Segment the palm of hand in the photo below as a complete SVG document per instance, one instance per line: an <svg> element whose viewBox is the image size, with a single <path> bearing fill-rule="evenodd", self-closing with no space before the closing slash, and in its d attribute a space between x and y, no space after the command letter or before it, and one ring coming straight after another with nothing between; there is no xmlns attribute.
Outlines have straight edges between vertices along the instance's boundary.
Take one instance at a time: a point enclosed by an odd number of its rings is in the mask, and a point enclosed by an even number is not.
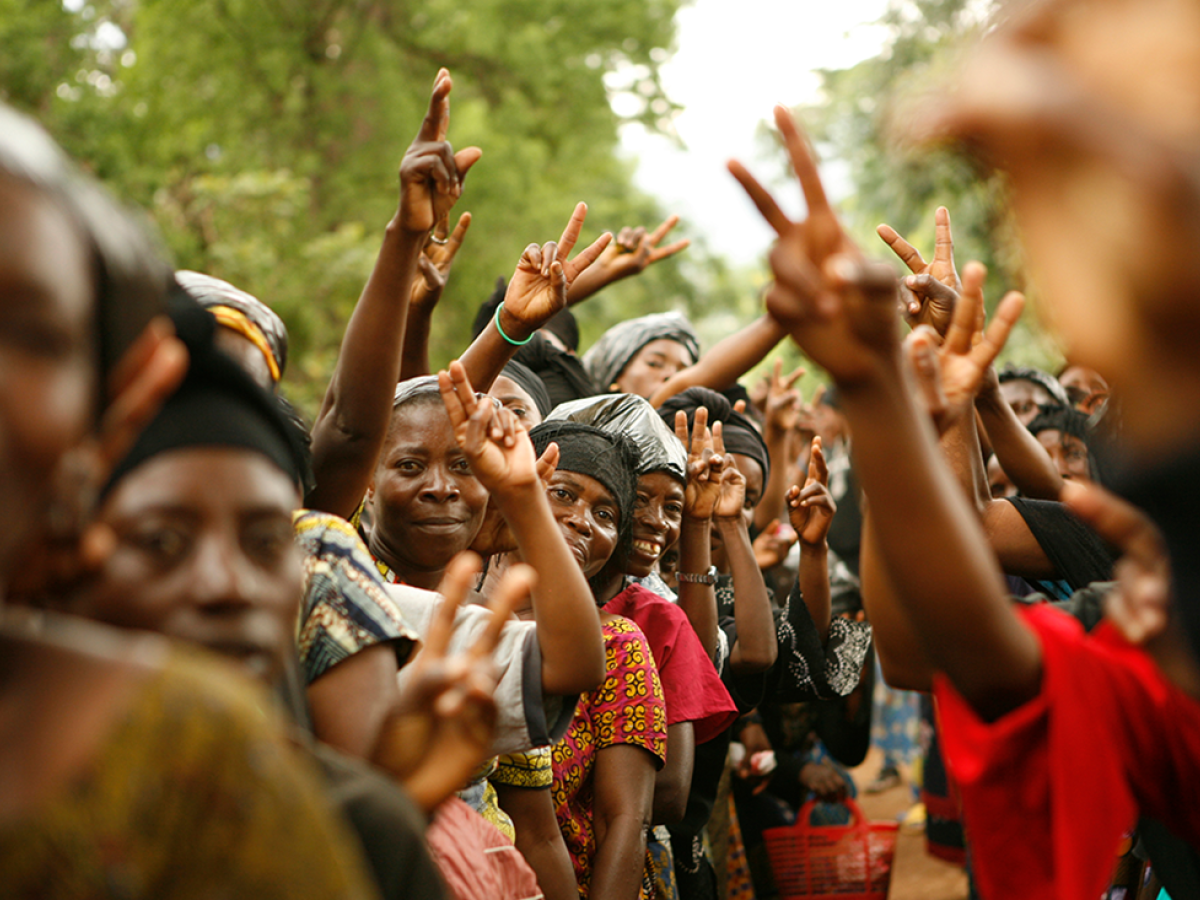
<svg viewBox="0 0 1200 900"><path fill-rule="evenodd" d="M467 456L473 474L491 493L503 488L528 485L538 481L535 456L532 445L524 433L516 434L513 446L507 447L487 437L478 443L473 442L468 419L456 429L456 437Z"/></svg>
<svg viewBox="0 0 1200 900"><path fill-rule="evenodd" d="M877 373L882 358L894 356L898 348L898 317L895 306L895 280L890 268L859 264L855 275L856 279L867 270L860 284L836 284L828 282L822 285L818 304L805 304L813 311L790 324L793 336L809 358L823 367L840 383L848 385L870 378ZM794 305L796 301L787 295L787 289L777 283L768 297L768 307L773 316L778 304ZM778 248L771 256L774 265Z"/></svg>
<svg viewBox="0 0 1200 900"><path fill-rule="evenodd" d="M508 287L504 300L505 310L524 322L544 322L566 306L566 296L571 278L564 278L561 283L555 284L551 275L546 275L527 256L523 256ZM564 266L564 276L569 266Z"/></svg>
<svg viewBox="0 0 1200 900"><path fill-rule="evenodd" d="M793 521L793 527L799 536L800 541L807 544L815 544L820 543L826 539L832 519L832 515L826 507L820 506L802 508L802 522Z"/></svg>
<svg viewBox="0 0 1200 900"><path fill-rule="evenodd" d="M745 505L745 491L746 485L745 478L737 468L732 466L723 473L719 490L719 496L712 515L718 518L732 518L741 516Z"/></svg>
<svg viewBox="0 0 1200 900"><path fill-rule="evenodd" d="M685 492L685 506L689 517L700 519L711 518L721 497L721 483L719 478L713 476L709 465L702 463L697 465L689 464L689 477Z"/></svg>

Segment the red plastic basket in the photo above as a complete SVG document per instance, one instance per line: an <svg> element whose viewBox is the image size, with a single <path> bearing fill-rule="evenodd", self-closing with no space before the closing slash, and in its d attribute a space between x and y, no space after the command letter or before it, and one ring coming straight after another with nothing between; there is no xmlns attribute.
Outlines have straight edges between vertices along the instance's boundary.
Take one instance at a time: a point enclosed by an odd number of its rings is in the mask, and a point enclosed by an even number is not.
<svg viewBox="0 0 1200 900"><path fill-rule="evenodd" d="M807 803L799 810L795 825L764 830L763 834L780 898L786 900L886 900L889 886L898 828L896 822L868 822L855 802L847 800L845 804L851 814L851 824L843 826L811 825L810 818L815 801Z"/></svg>

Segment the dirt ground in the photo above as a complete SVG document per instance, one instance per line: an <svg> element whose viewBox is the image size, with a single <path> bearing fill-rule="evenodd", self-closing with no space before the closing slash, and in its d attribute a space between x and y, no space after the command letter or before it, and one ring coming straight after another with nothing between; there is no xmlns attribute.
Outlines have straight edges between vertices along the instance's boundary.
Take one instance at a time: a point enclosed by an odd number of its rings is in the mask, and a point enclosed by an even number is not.
<svg viewBox="0 0 1200 900"><path fill-rule="evenodd" d="M902 827L898 836L896 854L888 900L968 900L967 879L962 869L926 854L924 832L909 833ZM912 793L907 782L880 794L868 795L863 793L863 788L875 778L881 765L881 756L873 749L863 764L852 772L859 791L858 802L866 817L872 820L894 820L912 805Z"/></svg>

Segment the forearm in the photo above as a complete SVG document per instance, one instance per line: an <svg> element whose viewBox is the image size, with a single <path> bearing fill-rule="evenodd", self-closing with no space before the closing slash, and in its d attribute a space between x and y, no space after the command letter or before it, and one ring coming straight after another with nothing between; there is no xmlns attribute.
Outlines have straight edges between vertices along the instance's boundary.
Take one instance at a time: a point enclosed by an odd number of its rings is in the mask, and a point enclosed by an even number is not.
<svg viewBox="0 0 1200 900"><path fill-rule="evenodd" d="M537 581L531 595L538 642L541 653L543 690L549 694L566 695L586 692L596 687L604 678L605 656L598 612L589 586L577 561L567 545L551 511L543 489L540 484L525 490L493 494L517 543L521 559L536 569Z"/></svg>
<svg viewBox="0 0 1200 900"><path fill-rule="evenodd" d="M349 518L364 494L387 431L400 364L410 292L424 236L403 230L394 219L388 226L376 264L347 325L335 370L312 432L313 470L317 486L305 500L308 506Z"/></svg>
<svg viewBox="0 0 1200 900"><path fill-rule="evenodd" d="M752 674L766 670L774 663L778 652L775 624L765 583L756 562L748 531L743 518L739 516L734 518L718 518L714 520L724 542L732 576L735 595L734 616L737 629L737 639L730 653L730 664L736 674Z"/></svg>
<svg viewBox="0 0 1200 900"><path fill-rule="evenodd" d="M831 620L831 593L828 562L828 544L826 540L819 543L800 543L798 577L801 594L823 645L828 637Z"/></svg>
<svg viewBox="0 0 1200 900"><path fill-rule="evenodd" d="M596 822L597 848L592 867L593 872L589 895L592 900L635 900L639 894L645 860L647 823L644 818L631 813L624 813L605 820L598 816Z"/></svg>
<svg viewBox="0 0 1200 900"><path fill-rule="evenodd" d="M499 333L494 316L485 328L462 355L460 359L471 383L477 391L486 392L507 363L511 360L518 347ZM506 335L514 341L523 342L535 331L507 314L502 307L500 313L501 324Z"/></svg>
<svg viewBox="0 0 1200 900"><path fill-rule="evenodd" d="M694 767L694 730L691 722L680 722L667 727L667 758L663 768L659 770L655 778L652 821L656 825L673 824L682 821L686 811Z"/></svg>
<svg viewBox="0 0 1200 900"><path fill-rule="evenodd" d="M885 681L894 688L926 691L931 688L934 669L905 610L896 598L894 587L878 554L878 542L873 533L870 509L864 513L860 561L861 595L865 614L872 627L873 640Z"/></svg>
<svg viewBox="0 0 1200 900"><path fill-rule="evenodd" d="M717 632L718 628L715 590L713 586L689 582L680 581L678 593L679 604L686 614L708 657L714 660L718 641ZM704 574L711 569L710 520L692 518L685 515L681 529L679 573Z"/></svg>
<svg viewBox="0 0 1200 900"><path fill-rule="evenodd" d="M939 441L943 454L969 502L978 510L982 511L991 498L978 437L978 431L974 415L967 415L952 424L940 437Z"/></svg>
<svg viewBox="0 0 1200 900"><path fill-rule="evenodd" d="M430 304L410 308L405 329L399 379L402 381L431 373L431 366L429 354L429 343L434 305Z"/></svg>
<svg viewBox="0 0 1200 900"><path fill-rule="evenodd" d="M766 435L766 443L771 464L769 475L759 502L754 511L754 524L761 533L775 519L782 519L785 513L785 501L794 460L790 458L793 441L788 433L778 434L773 432Z"/></svg>
<svg viewBox="0 0 1200 900"><path fill-rule="evenodd" d="M944 672L979 713L988 717L1002 714L1036 695L1040 681L1040 648L1032 633L1021 624L1010 607L1000 574L977 517L941 457L930 424L918 412L899 361L878 376L861 383L841 386L843 407L853 430L855 464L868 496L882 562L911 621L920 623L921 642L935 668ZM929 555L936 552L936 564L930 564Z"/></svg>
<svg viewBox="0 0 1200 900"><path fill-rule="evenodd" d="M982 394L976 399L976 406L999 464L1024 496L1040 499L1057 500L1061 494L1063 480L1047 451L1036 438L1020 421L998 392Z"/></svg>
<svg viewBox="0 0 1200 900"><path fill-rule="evenodd" d="M549 790L516 787L496 782L495 786L500 806L512 819L516 837L516 847L532 868L546 900L578 900L579 894L572 863L556 819L552 798Z"/></svg>
<svg viewBox="0 0 1200 900"><path fill-rule="evenodd" d="M763 359L787 334L786 330L768 315L764 315L748 326L735 334L725 338L712 347L698 362L673 376L656 390L649 400L656 408L673 396L693 386L704 386L716 390L723 390Z"/></svg>

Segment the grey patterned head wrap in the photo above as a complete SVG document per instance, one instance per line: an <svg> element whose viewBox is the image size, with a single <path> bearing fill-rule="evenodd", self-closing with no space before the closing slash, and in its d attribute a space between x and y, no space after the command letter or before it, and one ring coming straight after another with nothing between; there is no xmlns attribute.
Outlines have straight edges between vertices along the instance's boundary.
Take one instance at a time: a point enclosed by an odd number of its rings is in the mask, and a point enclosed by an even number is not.
<svg viewBox="0 0 1200 900"><path fill-rule="evenodd" d="M672 340L684 346L694 362L699 358L699 341L691 323L678 311L650 315L621 322L604 333L583 356L582 361L587 373L599 388L606 389L615 382L636 354L647 344L660 339Z"/></svg>
<svg viewBox="0 0 1200 900"><path fill-rule="evenodd" d="M227 282L205 274L187 270L178 270L176 274L176 281L190 297L206 309L222 306L228 307L241 313L261 332L269 348L281 378L286 368L288 349L288 333L285 325L278 315L260 300Z"/></svg>
<svg viewBox="0 0 1200 900"><path fill-rule="evenodd" d="M673 432L660 418L648 401L633 394L609 394L567 402L560 405L551 412L546 421L567 420L592 425L610 434L622 434L632 440L639 450L638 476L663 470L681 482L686 482L687 456L683 446Z"/></svg>

